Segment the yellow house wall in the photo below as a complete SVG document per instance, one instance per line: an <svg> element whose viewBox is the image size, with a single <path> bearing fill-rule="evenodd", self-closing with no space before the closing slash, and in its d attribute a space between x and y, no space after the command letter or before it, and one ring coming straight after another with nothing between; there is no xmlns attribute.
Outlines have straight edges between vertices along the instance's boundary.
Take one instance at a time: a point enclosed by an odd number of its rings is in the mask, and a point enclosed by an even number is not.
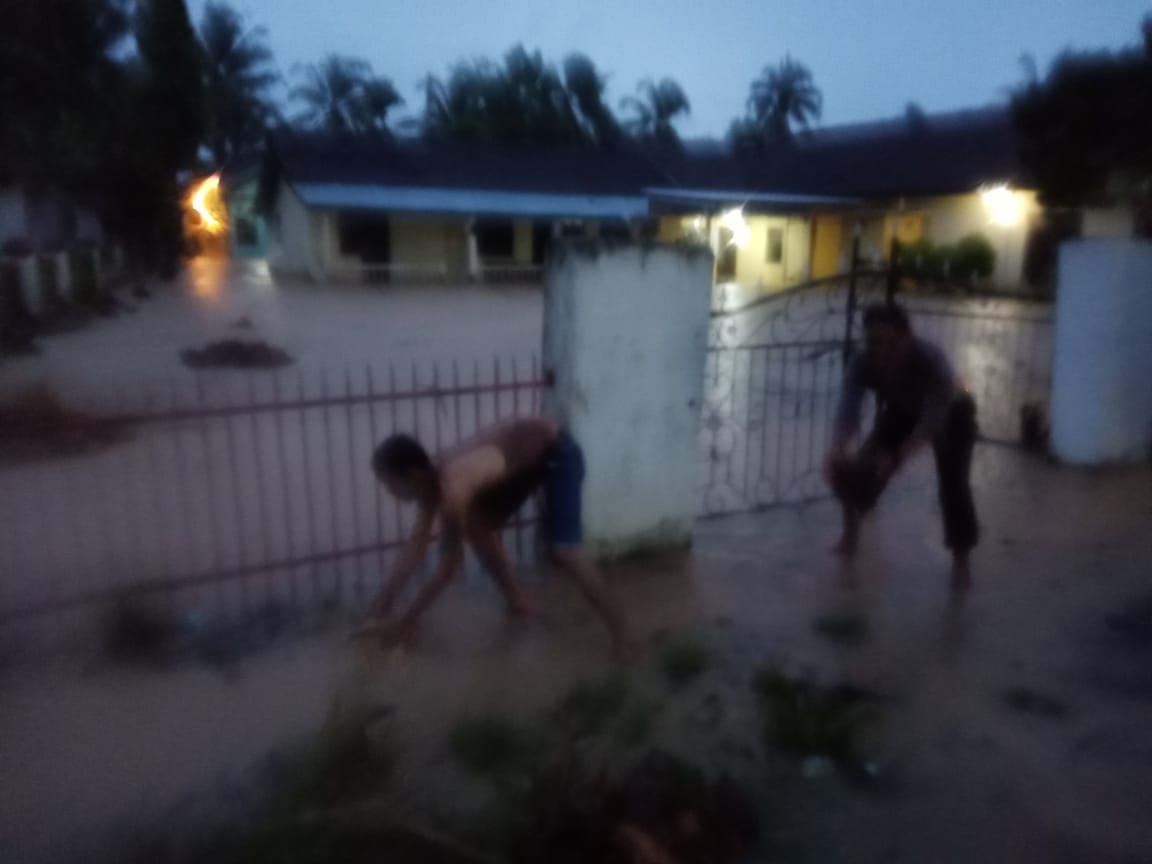
<svg viewBox="0 0 1152 864"><path fill-rule="evenodd" d="M753 215L745 217L750 233L748 244L738 251L736 281L750 287L760 287L767 291L778 290L798 283L807 278L810 249L808 219ZM771 226L784 230L783 260L778 263L769 263L767 259L768 247L768 234Z"/></svg>

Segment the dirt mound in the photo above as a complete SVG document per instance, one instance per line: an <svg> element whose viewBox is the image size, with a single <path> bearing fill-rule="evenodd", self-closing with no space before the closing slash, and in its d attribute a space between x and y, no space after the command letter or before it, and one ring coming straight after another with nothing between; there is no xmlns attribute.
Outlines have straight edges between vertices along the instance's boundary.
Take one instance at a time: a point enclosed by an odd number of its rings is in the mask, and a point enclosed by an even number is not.
<svg viewBox="0 0 1152 864"><path fill-rule="evenodd" d="M118 443L128 437L130 427L124 419L79 412L67 408L53 391L45 387L32 387L17 393L0 402L0 464L80 455Z"/></svg>
<svg viewBox="0 0 1152 864"><path fill-rule="evenodd" d="M238 368L242 369L263 368L279 368L293 363L294 359L282 349L262 341L254 341L230 339L212 343L199 349L186 349L180 353L184 364L192 368Z"/></svg>

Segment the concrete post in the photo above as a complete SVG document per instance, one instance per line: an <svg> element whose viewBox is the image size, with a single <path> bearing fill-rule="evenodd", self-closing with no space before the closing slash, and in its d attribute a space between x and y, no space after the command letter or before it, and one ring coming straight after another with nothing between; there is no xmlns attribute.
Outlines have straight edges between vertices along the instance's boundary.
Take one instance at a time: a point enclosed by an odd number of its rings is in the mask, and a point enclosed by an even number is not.
<svg viewBox="0 0 1152 864"><path fill-rule="evenodd" d="M569 429L584 448L587 465L584 493L584 519L588 545L598 556L688 546L697 512L697 440L706 354L713 259L708 248L622 244L581 240L557 243L546 280L544 367L555 379L550 399L552 415Z"/></svg>
<svg viewBox="0 0 1152 864"><path fill-rule="evenodd" d="M1084 240L1061 247L1053 349L1052 446L1056 457L1067 464L1086 465L1147 461L1152 447L1152 378L1149 374L1149 346L1152 342L1152 243L1129 240Z"/></svg>
<svg viewBox="0 0 1152 864"><path fill-rule="evenodd" d="M53 260L55 265L57 276L58 297L71 301L73 288L72 281L72 274L69 260L69 256L67 252L57 252L50 255Z"/></svg>
<svg viewBox="0 0 1152 864"><path fill-rule="evenodd" d="M22 297L26 308L32 315L40 315L44 312L43 294L40 284L39 274L36 257L29 255L19 259L18 264Z"/></svg>

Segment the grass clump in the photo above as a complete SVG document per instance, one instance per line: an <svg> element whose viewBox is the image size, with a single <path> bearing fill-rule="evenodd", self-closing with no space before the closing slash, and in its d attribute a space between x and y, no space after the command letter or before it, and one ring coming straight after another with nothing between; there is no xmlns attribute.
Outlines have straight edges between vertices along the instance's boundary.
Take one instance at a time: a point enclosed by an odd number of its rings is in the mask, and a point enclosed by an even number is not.
<svg viewBox="0 0 1152 864"><path fill-rule="evenodd" d="M773 667L768 667L756 674L753 685L764 713L764 733L768 744L784 751L804 756L824 756L845 764L854 764L859 760L863 734L876 720L875 695L847 685L823 686L803 678L792 677Z"/></svg>
<svg viewBox="0 0 1152 864"><path fill-rule="evenodd" d="M125 594L107 611L102 628L102 636L106 655L115 661L136 664L161 664L171 659L177 649L179 640L179 623L171 607L159 599L138 594Z"/></svg>
<svg viewBox="0 0 1152 864"><path fill-rule="evenodd" d="M706 672L711 662L711 654L707 646L699 640L691 637L681 636L670 641L663 649L659 658L659 666L665 680L674 689L685 686L701 676Z"/></svg>
<svg viewBox="0 0 1152 864"><path fill-rule="evenodd" d="M450 733L449 744L451 752L460 765L474 774L493 776L524 764L532 752L531 736L528 730L505 716L495 713L483 713L461 719L454 726Z"/></svg>
<svg viewBox="0 0 1152 864"><path fill-rule="evenodd" d="M574 738L584 738L596 736L603 732L610 722L620 714L628 700L631 689L631 682L625 674L616 673L603 678L578 682L560 700L551 711L551 721Z"/></svg>
<svg viewBox="0 0 1152 864"><path fill-rule="evenodd" d="M867 619L859 613L831 613L816 619L813 624L814 630L820 635L835 643L846 646L857 646L867 641L870 632Z"/></svg>

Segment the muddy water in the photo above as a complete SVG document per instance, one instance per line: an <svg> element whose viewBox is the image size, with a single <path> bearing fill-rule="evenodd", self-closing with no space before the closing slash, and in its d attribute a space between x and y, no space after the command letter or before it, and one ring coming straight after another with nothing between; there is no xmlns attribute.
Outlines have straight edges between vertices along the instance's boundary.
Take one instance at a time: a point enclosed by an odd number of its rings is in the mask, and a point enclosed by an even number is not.
<svg viewBox="0 0 1152 864"><path fill-rule="evenodd" d="M976 472L986 537L975 560L977 588L961 601L950 596L930 473L919 468L896 484L868 527L860 560L847 570L824 551L835 535L836 511L829 503L701 523L691 560L617 566L609 574L643 636L658 643L662 633L692 631L709 644L714 660L704 678L671 695L653 670L657 646L633 667L634 686L662 700L656 739L697 753L763 791L777 860L868 862L1131 862L1152 860L1152 675L1149 567L1152 557L1152 481L1148 474L1062 473L1004 450L981 449ZM532 576L541 616L525 629L506 625L493 591L479 580L453 587L404 654L347 647L336 635L280 649L241 664L228 678L198 667L166 673L24 668L7 674L0 706L0 839L16 860L44 860L70 837L95 836L108 824L173 820L272 750L317 728L327 716L363 705L391 708L392 733L404 752L394 787L406 801L447 822L485 803L486 787L462 775L446 752L447 731L461 715L494 708L534 724L574 680L613 669L604 630L569 587L548 576ZM863 788L832 777L808 780L792 761L764 755L747 683L765 661L866 687L882 695L885 723L872 745L878 776ZM858 639L832 639L815 624L839 617L862 621Z"/></svg>

